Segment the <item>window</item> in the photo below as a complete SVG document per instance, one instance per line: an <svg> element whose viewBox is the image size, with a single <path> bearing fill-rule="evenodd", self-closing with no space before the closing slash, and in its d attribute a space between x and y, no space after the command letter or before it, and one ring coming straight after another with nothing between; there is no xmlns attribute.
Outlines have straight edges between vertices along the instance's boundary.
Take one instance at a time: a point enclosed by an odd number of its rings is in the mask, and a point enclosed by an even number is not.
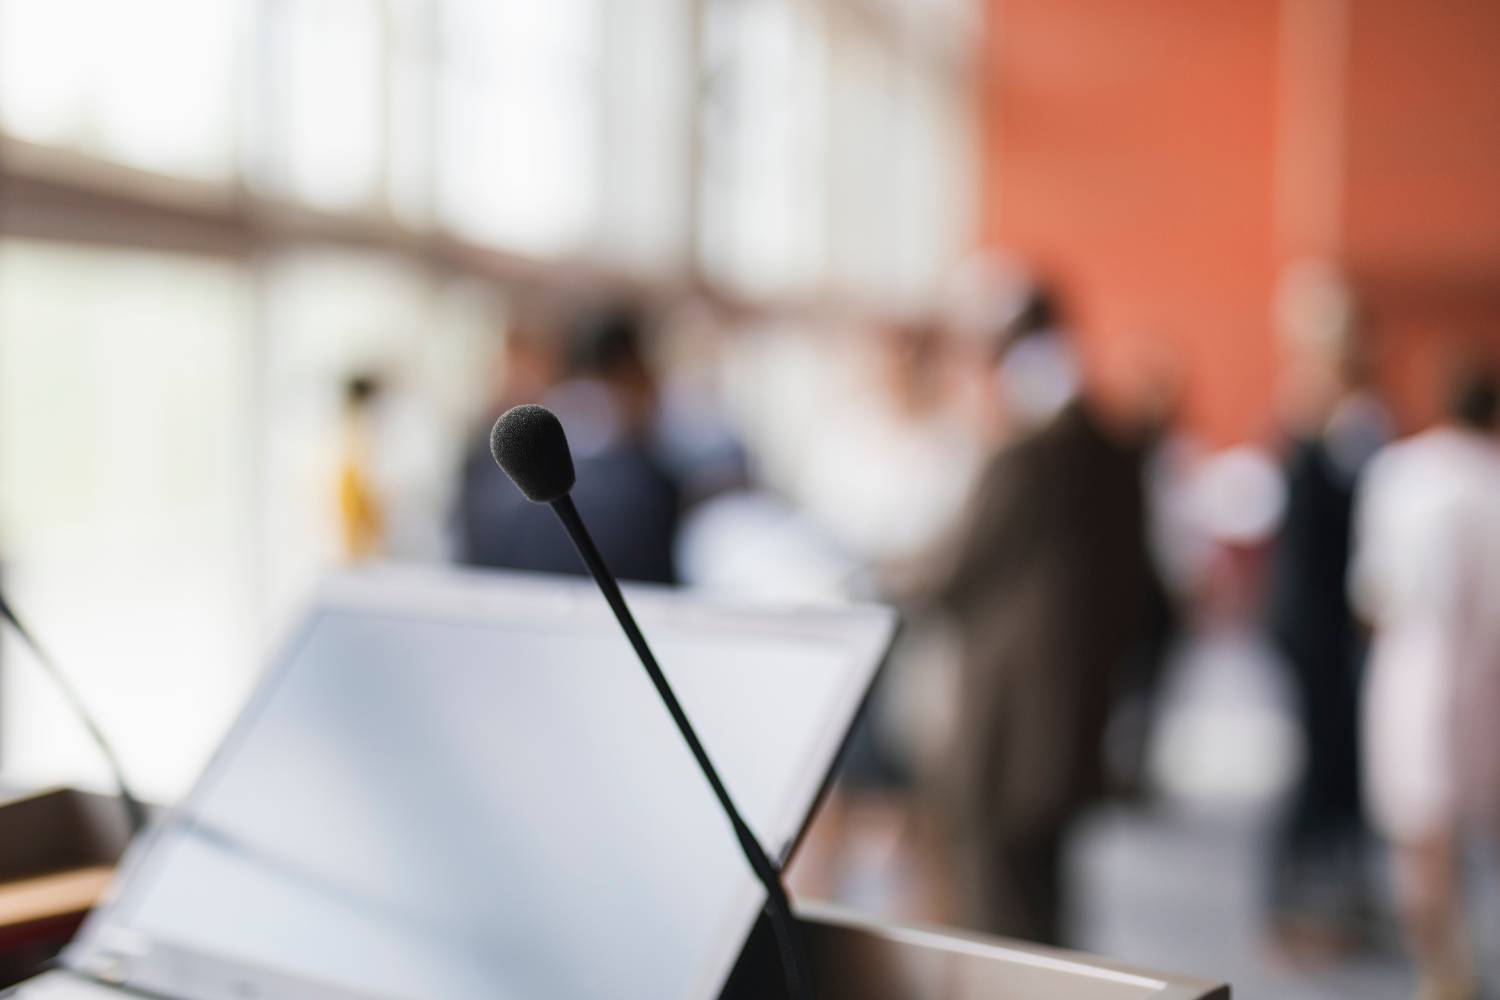
<svg viewBox="0 0 1500 1000"><path fill-rule="evenodd" d="M138 252L0 241L0 536L8 594L77 684L118 744L125 764L147 794L173 793L199 768L244 691L255 650L251 488L256 464L244 269L230 262ZM10 635L4 641L3 752L7 780L32 784L103 773L94 748Z"/></svg>
<svg viewBox="0 0 1500 1000"><path fill-rule="evenodd" d="M801 296L821 291L883 309L917 305L935 290L940 274L958 258L969 240L969 157L968 61L954 37L963 33L961 0L927 0L921 3L815 2L808 0L708 0L705 7L701 162L700 264L707 277L748 298Z"/></svg>
<svg viewBox="0 0 1500 1000"><path fill-rule="evenodd" d="M274 624L337 556L333 491L343 427L341 386L356 371L386 376L388 439L375 474L386 478L393 556L442 558L452 470L489 400L491 365L511 300L536 285L632 284L666 298L690 288L782 316L831 296L879 309L923 300L966 240L969 139L965 34L969 0L137 0L0 0L0 252L0 564L10 591L84 691L148 795L171 797L192 774L234 708ZM0 716L0 772L11 781L106 779L89 745L15 645L6 641Z"/></svg>
<svg viewBox="0 0 1500 1000"><path fill-rule="evenodd" d="M371 210L385 207L387 197L385 84L386 48L381 6L372 0L318 0L312 3L278 0L265 6L268 15L263 98L266 102L266 179L273 191L327 210Z"/></svg>
<svg viewBox="0 0 1500 1000"><path fill-rule="evenodd" d="M367 457L380 494L387 533L387 557L404 560L442 560L448 555L447 521L454 475L474 421L488 403L488 364L504 319L502 303L467 281L436 282L401 256L306 246L277 255L266 268L265 433L262 568L272 620L293 610L320 576L340 560L335 481L344 447L342 388L351 376L373 376L383 387L373 410L382 450Z"/></svg>
<svg viewBox="0 0 1500 1000"><path fill-rule="evenodd" d="M891 37L874 30L868 19L856 11L838 11L839 27L830 44L829 170L831 179L825 208L829 234L829 283L847 294L868 291L882 297L890 293L891 265L903 238L901 194L895 183L905 140L898 114L898 81Z"/></svg>
<svg viewBox="0 0 1500 1000"><path fill-rule="evenodd" d="M599 0L450 0L441 7L439 82L438 183L440 216L444 224L465 237L535 255L557 255L587 247L596 221L600 172L604 169L599 140L599 104L603 92Z"/></svg>
<svg viewBox="0 0 1500 1000"><path fill-rule="evenodd" d="M805 294L815 289L822 275L823 95L824 54L817 7L795 0L709 0L704 21L704 102L701 108L701 264L708 277L750 297Z"/></svg>
<svg viewBox="0 0 1500 1000"><path fill-rule="evenodd" d="M64 146L136 167L184 177L221 181L232 178L241 123L240 102L246 62L246 6L241 0L136 0L130 3L96 3L89 0L0 0L0 128L26 139Z"/></svg>
<svg viewBox="0 0 1500 1000"><path fill-rule="evenodd" d="M628 4L604 3L607 44L605 48L602 135L603 148L608 151L608 169L601 171L601 251L613 263L640 274L672 276L686 270L693 178L693 108L697 85L693 73L692 0L634 0Z"/></svg>
<svg viewBox="0 0 1500 1000"><path fill-rule="evenodd" d="M908 307L928 299L939 286L949 268L974 243L978 185L970 121L973 112L966 95L966 78L947 65L906 61L900 66L892 118L897 134L892 160L891 195L884 200L889 209L890 227L883 237L891 255L887 285L897 305Z"/></svg>

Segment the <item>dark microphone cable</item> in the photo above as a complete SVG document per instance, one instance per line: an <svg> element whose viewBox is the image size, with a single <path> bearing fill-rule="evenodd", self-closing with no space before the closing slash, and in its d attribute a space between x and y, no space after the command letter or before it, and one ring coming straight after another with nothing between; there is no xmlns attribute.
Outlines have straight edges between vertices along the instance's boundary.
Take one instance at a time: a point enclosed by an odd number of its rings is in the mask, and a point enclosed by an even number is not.
<svg viewBox="0 0 1500 1000"><path fill-rule="evenodd" d="M555 415L541 405L527 404L509 410L495 423L490 440L493 458L531 502L550 504L610 607L728 819L745 858L767 894L766 909L776 940L790 997L794 1000L813 1000L807 963L778 865L771 860L739 812L637 624L614 577L603 560L571 498L575 472L564 430Z"/></svg>
<svg viewBox="0 0 1500 1000"><path fill-rule="evenodd" d="M76 689L17 616L2 592L0 592L0 617L7 621L60 693L75 716L83 725L112 772L132 836L139 834L146 827L147 815L141 802L131 791L118 757L102 730L88 711Z"/></svg>

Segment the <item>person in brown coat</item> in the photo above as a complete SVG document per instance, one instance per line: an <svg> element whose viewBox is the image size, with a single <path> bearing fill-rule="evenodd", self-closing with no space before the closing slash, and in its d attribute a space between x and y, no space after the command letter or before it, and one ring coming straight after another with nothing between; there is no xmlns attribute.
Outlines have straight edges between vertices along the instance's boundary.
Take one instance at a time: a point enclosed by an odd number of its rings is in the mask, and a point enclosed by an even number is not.
<svg viewBox="0 0 1500 1000"><path fill-rule="evenodd" d="M1111 706L1132 664L1165 629L1167 600L1148 549L1144 472L1153 435L1152 422L1109 405L1089 392L1077 391L997 453L980 479L955 561L935 594L956 623L964 648L949 793L955 901L963 921L981 931L1058 944L1064 935L1062 860L1066 835L1081 808L1104 792L1103 737ZM1038 353L1066 350L1054 322L1027 325L1023 322L1003 344L996 383L1005 386L1007 357L1031 340ZM1044 348L1038 338L1057 338Z"/></svg>

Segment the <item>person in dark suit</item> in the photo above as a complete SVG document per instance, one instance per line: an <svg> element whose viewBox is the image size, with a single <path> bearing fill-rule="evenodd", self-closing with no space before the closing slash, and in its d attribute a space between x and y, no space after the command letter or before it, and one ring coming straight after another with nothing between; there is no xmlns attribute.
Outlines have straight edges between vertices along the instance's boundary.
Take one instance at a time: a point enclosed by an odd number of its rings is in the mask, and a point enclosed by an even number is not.
<svg viewBox="0 0 1500 1000"><path fill-rule="evenodd" d="M1266 630L1282 658L1291 687L1304 750L1302 770L1284 815L1272 835L1268 904L1274 943L1300 957L1318 957L1357 946L1368 933L1369 901L1364 848L1368 835L1361 792L1359 704L1366 642L1351 607L1347 584L1351 557L1354 496L1368 461L1391 436L1391 419L1372 386L1367 325L1347 289L1329 282L1309 287L1304 274L1299 285L1289 280L1283 330L1290 357L1281 388L1282 420L1287 439L1285 453L1286 510L1272 551L1266 597ZM1314 293L1330 300L1322 308L1294 310L1293 294L1306 298Z"/></svg>
<svg viewBox="0 0 1500 1000"><path fill-rule="evenodd" d="M632 306L617 305L580 312L573 321L565 350L566 380L550 389L542 401L557 413L569 437L578 477L572 496L608 565L622 579L668 584L677 583L673 552L681 511L681 489L656 454L651 435L657 402L656 384L643 352L644 318ZM581 575L585 569L551 511L527 501L495 464L490 454L487 429L467 455L463 470L458 509L460 561L472 565Z"/></svg>

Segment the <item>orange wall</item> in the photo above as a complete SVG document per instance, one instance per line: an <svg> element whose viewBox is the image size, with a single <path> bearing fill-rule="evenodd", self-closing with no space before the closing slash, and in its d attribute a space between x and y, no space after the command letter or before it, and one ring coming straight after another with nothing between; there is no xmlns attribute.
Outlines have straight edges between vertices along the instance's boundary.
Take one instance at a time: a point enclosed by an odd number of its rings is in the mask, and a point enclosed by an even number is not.
<svg viewBox="0 0 1500 1000"><path fill-rule="evenodd" d="M1351 20L1347 97L1344 242L1350 266L1382 324L1386 349L1386 377L1409 427L1432 419L1443 360L1455 346L1484 342L1492 348L1500 343L1500 3L1451 0L1413 4L1404 0L1359 0Z"/></svg>
<svg viewBox="0 0 1500 1000"><path fill-rule="evenodd" d="M986 242L1016 249L1065 284L1077 303L1089 341L1154 332L1176 347L1186 377L1188 423L1217 445L1265 434L1277 356L1269 317L1275 278L1284 261L1313 249L1345 257L1390 335L1385 372L1406 424L1430 414L1433 361L1448 338L1494 335L1500 264L1500 5L1456 0L1298 0L1285 4L1228 0L989 0L982 101L985 171L983 234Z"/></svg>

